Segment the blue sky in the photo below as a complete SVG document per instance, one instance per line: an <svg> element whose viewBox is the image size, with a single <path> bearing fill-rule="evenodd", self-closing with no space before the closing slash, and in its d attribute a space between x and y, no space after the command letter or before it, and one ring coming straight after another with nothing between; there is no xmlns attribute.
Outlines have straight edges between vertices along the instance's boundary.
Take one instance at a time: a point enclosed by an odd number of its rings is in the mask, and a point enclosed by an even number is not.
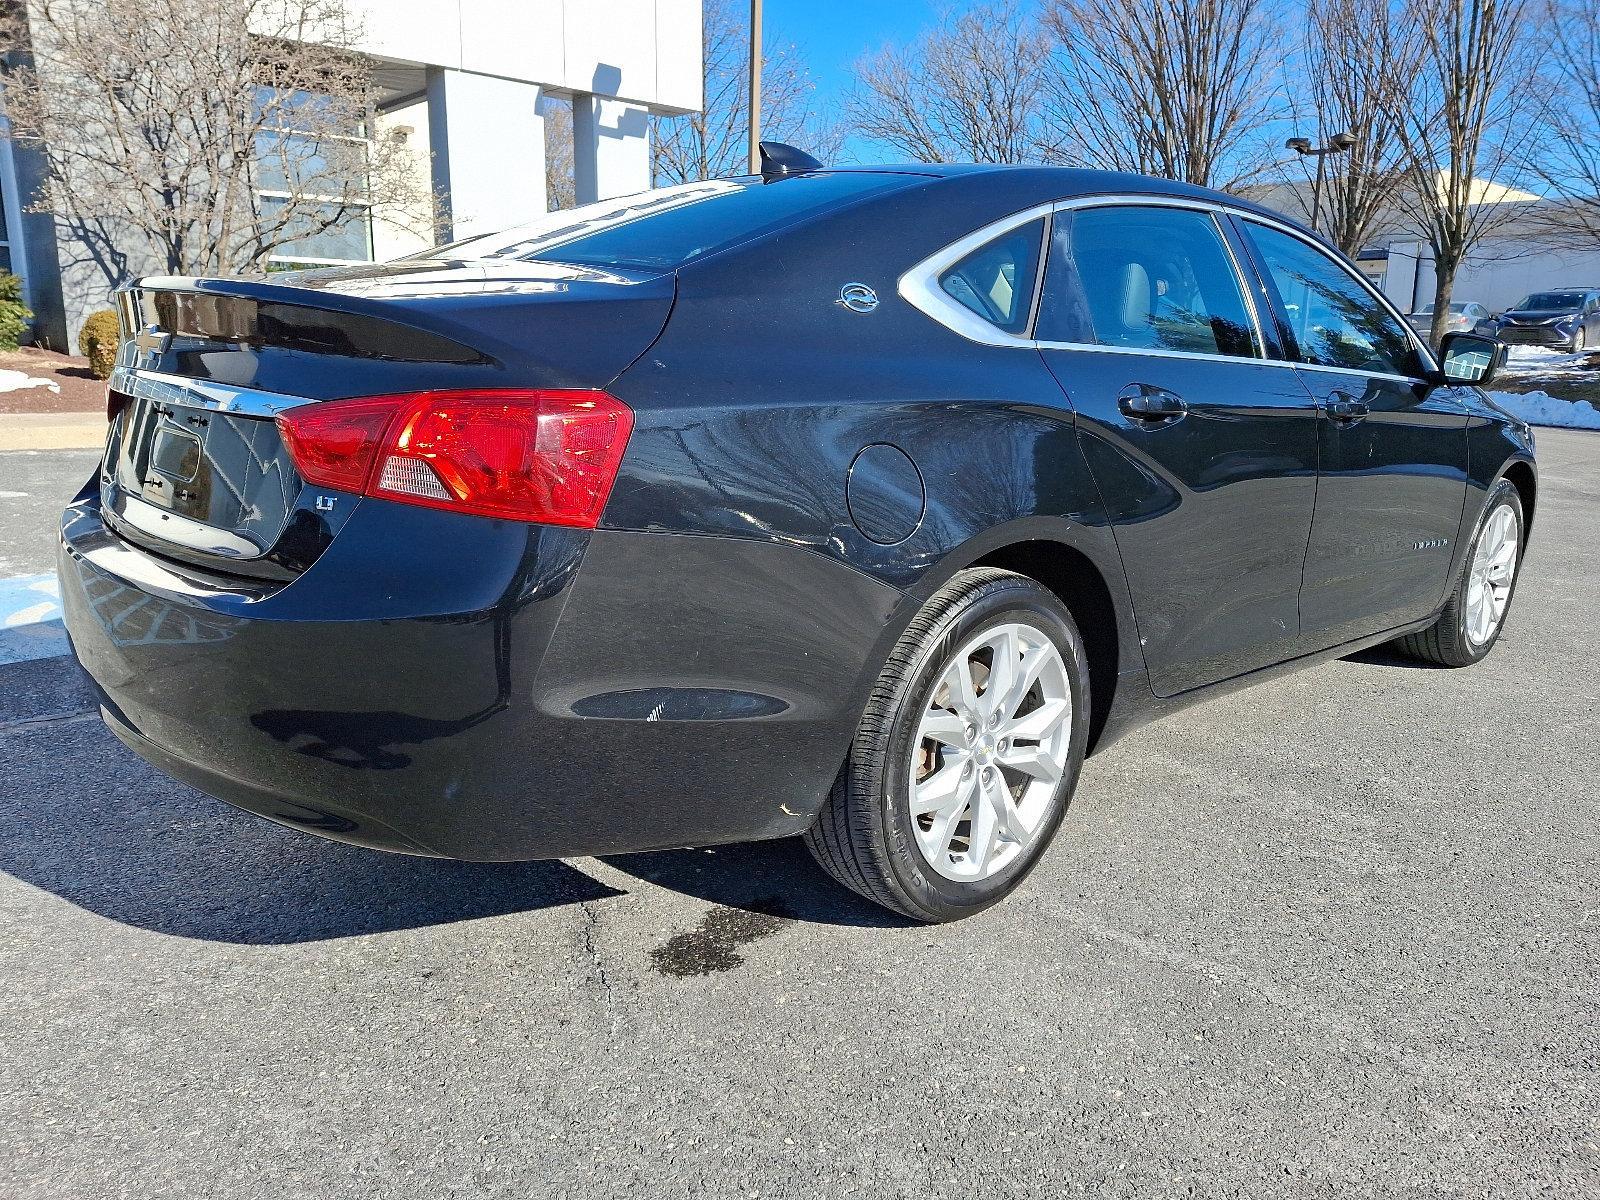
<svg viewBox="0 0 1600 1200"><path fill-rule="evenodd" d="M954 6L947 0L764 0L764 40L770 45L789 41L799 46L817 84L819 101L826 104L836 101L851 84L853 64L864 54L876 50L886 43L903 43L914 38L919 31L936 21L941 10Z"/></svg>
<svg viewBox="0 0 1600 1200"><path fill-rule="evenodd" d="M878 48L886 42L904 42L936 19L939 9L933 0L764 0L764 18L766 41L792 41L801 46L823 94L831 97L848 84L852 65L864 53Z"/></svg>

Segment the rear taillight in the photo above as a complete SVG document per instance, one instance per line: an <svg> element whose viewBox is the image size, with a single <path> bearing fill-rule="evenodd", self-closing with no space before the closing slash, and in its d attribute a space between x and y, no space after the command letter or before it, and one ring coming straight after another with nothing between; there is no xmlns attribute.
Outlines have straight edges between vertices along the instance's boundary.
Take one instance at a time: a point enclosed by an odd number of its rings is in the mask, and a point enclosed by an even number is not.
<svg viewBox="0 0 1600 1200"><path fill-rule="evenodd" d="M114 388L108 387L106 405L106 411L108 424L114 422L127 405L130 399L129 395Z"/></svg>
<svg viewBox="0 0 1600 1200"><path fill-rule="evenodd" d="M510 390L434 392L342 400L301 406L277 416L277 423L302 479L314 484L402 502L509 519L593 528L598 522L619 467L633 425L632 412L624 403L601 391Z"/></svg>

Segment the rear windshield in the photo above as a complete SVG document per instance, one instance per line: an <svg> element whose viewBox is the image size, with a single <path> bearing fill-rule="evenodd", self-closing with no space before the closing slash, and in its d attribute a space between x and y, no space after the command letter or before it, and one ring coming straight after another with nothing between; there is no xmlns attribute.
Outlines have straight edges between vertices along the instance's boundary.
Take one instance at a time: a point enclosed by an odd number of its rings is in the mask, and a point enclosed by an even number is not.
<svg viewBox="0 0 1600 1200"><path fill-rule="evenodd" d="M689 261L794 222L820 210L918 182L918 176L851 172L797 176L764 185L759 179L718 180L676 186L556 212L522 226L456 242L415 257L503 258L554 261L577 265L646 270L672 270Z"/></svg>

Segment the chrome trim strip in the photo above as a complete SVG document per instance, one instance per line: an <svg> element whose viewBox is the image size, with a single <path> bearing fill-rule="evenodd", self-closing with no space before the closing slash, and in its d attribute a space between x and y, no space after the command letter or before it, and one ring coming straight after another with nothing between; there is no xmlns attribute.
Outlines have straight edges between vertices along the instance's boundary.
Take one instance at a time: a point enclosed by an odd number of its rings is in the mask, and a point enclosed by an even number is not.
<svg viewBox="0 0 1600 1200"><path fill-rule="evenodd" d="M998 347L1030 347L1036 344L1033 339L1005 332L958 303L939 286L938 278L948 268L972 251L1006 232L1051 213L1057 205L1046 203L1009 215L966 235L913 266L901 275L897 283L897 291L901 297L935 321L970 341Z"/></svg>
<svg viewBox="0 0 1600 1200"><path fill-rule="evenodd" d="M1251 357L1149 348L1041 340L1034 343L1039 350L1061 350L1146 356L1177 359L1279 367L1295 367L1301 365L1281 360L1275 360L1262 357Z"/></svg>
<svg viewBox="0 0 1600 1200"><path fill-rule="evenodd" d="M1306 363L1284 363L1303 371L1331 373L1398 382L1413 386L1429 386L1427 380L1411 376L1330 365Z"/></svg>
<svg viewBox="0 0 1600 1200"><path fill-rule="evenodd" d="M1384 379L1415 386L1425 385L1426 381L1411 377L1356 369L1294 362L1282 359L1246 357L1167 350L1155 348L1126 347L1052 341L1038 341L1033 343L1039 350L1068 350L1077 352L1122 354L1193 360L1207 362L1223 362L1293 370L1326 372L1351 375L1369 379Z"/></svg>
<svg viewBox="0 0 1600 1200"><path fill-rule="evenodd" d="M271 418L282 412L316 401L312 398L299 397L224 384L208 380L119 366L112 373L110 387L135 397L252 417Z"/></svg>

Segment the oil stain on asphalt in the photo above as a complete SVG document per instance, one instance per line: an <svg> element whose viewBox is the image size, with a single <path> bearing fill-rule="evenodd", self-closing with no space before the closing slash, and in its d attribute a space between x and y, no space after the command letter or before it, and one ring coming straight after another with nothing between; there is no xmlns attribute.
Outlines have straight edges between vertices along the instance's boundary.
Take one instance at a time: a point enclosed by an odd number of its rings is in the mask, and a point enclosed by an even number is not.
<svg viewBox="0 0 1600 1200"><path fill-rule="evenodd" d="M651 952L652 968L660 974L676 977L706 975L735 969L745 961L738 948L774 934L792 921L780 899L773 897L754 902L749 909L716 906L707 912L696 929L676 935Z"/></svg>

